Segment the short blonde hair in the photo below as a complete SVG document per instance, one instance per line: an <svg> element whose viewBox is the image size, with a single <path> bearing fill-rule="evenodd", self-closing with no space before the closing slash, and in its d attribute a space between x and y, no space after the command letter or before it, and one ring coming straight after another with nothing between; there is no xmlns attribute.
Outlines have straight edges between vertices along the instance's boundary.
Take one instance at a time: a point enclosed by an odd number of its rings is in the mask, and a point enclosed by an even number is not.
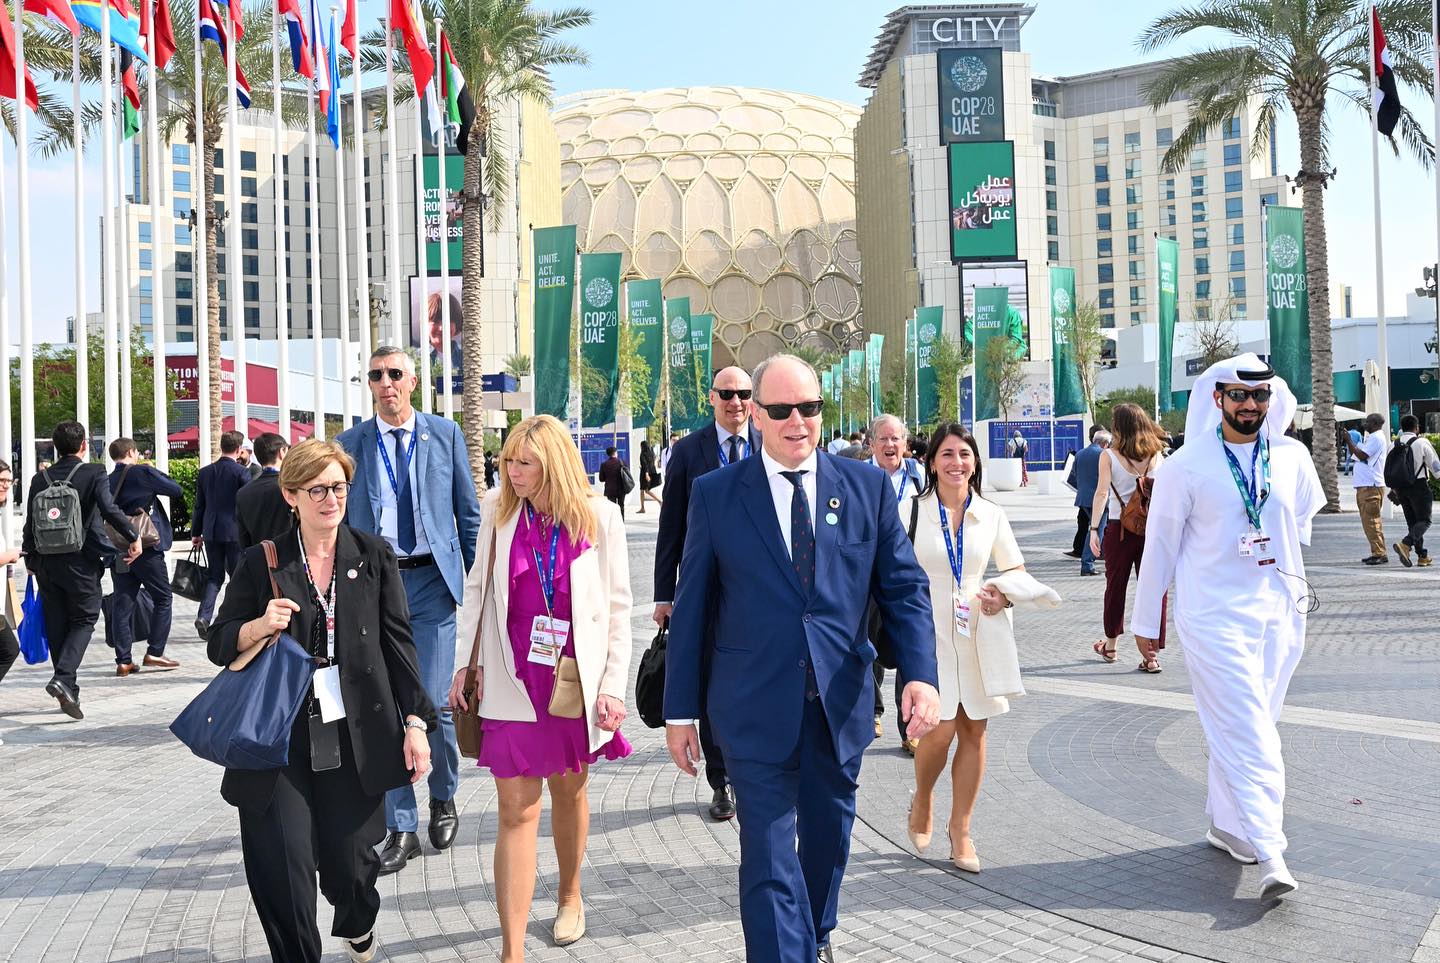
<svg viewBox="0 0 1440 963"><path fill-rule="evenodd" d="M559 420L549 415L537 415L522 421L511 430L500 454L500 498L496 523L506 522L519 511L521 500L515 491L504 468L505 463L518 457L523 448L539 462L541 469L540 490L548 494L551 516L564 527L573 541L583 537L592 544L596 541L598 524L590 500L593 496L579 453L571 436Z"/></svg>
<svg viewBox="0 0 1440 963"><path fill-rule="evenodd" d="M281 488L295 492L306 482L315 478L332 463L339 463L347 482L352 480L354 472L354 460L337 441L312 439L303 440L289 450L280 468L279 481Z"/></svg>

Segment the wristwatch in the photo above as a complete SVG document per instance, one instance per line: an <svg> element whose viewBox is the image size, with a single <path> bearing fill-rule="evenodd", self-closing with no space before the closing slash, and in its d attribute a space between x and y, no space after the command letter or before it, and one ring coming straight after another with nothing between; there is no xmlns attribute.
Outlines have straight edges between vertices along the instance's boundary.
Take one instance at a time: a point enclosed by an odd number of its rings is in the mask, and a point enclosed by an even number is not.
<svg viewBox="0 0 1440 963"><path fill-rule="evenodd" d="M402 726L406 729L414 729L422 731L428 731L428 725L422 720L417 719L413 720L407 719Z"/></svg>

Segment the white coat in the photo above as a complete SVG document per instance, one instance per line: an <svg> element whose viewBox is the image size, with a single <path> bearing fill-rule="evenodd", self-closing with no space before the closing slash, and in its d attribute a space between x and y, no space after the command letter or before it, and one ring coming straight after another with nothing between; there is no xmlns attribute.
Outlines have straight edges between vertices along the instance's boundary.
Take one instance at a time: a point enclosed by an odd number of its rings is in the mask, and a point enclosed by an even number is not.
<svg viewBox="0 0 1440 963"><path fill-rule="evenodd" d="M971 610L971 630L975 643L984 692L988 697L1025 695L1020 669L1011 613L1008 609L994 615L987 615L977 606ZM998 590L1016 607L1056 608L1062 601L1059 594L1024 571L1009 571L987 581L984 586Z"/></svg>

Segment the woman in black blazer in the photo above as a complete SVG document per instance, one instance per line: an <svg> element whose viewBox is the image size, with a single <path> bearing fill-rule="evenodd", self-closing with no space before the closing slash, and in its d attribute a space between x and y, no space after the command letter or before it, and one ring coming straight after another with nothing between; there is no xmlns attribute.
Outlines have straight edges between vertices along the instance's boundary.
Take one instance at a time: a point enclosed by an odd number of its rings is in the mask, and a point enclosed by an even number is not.
<svg viewBox="0 0 1440 963"><path fill-rule="evenodd" d="M208 657L219 666L252 657L275 632L286 631L314 656L329 655L330 665L320 670L292 731L287 767L269 770L225 770L221 797L239 809L243 856L251 894L274 960L319 963L323 951L316 921L317 870L320 890L336 910L331 934L342 938L351 961L371 961L378 944L372 929L379 909L377 844L385 833L383 802L387 790L422 779L429 767L428 733L438 721L419 675L406 598L393 552L383 539L342 525L354 463L337 443L310 440L293 447L283 465L278 483L297 516L297 530L275 542L277 561L274 577L283 598L274 598L263 544L249 549L234 574L220 612L207 637ZM326 711L329 695L338 693L338 709Z"/></svg>

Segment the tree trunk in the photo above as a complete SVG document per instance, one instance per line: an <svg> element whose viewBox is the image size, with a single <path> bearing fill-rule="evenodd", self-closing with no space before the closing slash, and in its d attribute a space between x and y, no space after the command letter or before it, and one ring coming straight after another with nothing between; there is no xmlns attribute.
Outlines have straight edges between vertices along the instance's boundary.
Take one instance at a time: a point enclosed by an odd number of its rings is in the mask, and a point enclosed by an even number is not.
<svg viewBox="0 0 1440 963"><path fill-rule="evenodd" d="M1340 512L1337 470L1337 441L1334 414L1333 359L1328 270L1328 244L1324 213L1323 181L1318 177L1310 177L1302 187L1302 194L1311 351L1313 416L1312 455L1326 500L1325 512ZM1306 171L1322 171L1323 165L1320 149L1324 102L1323 97L1295 104L1298 126L1302 168Z"/></svg>
<svg viewBox="0 0 1440 963"><path fill-rule="evenodd" d="M462 276L462 351L463 387L462 404L463 428L472 474L477 490L484 491L484 443L485 413L483 405L483 375L482 298L484 215L481 150L488 136L490 115L481 101L476 121L471 132L464 161Z"/></svg>
<svg viewBox="0 0 1440 963"><path fill-rule="evenodd" d="M218 459L220 452L220 438L223 428L222 392L223 376L221 355L220 300L217 239L219 235L215 204L215 147L220 137L220 128L207 119L203 148L204 170L205 237L205 249L207 280L207 347L209 371L210 439L210 453L202 453L210 462ZM237 164L237 159L231 159L231 165Z"/></svg>

